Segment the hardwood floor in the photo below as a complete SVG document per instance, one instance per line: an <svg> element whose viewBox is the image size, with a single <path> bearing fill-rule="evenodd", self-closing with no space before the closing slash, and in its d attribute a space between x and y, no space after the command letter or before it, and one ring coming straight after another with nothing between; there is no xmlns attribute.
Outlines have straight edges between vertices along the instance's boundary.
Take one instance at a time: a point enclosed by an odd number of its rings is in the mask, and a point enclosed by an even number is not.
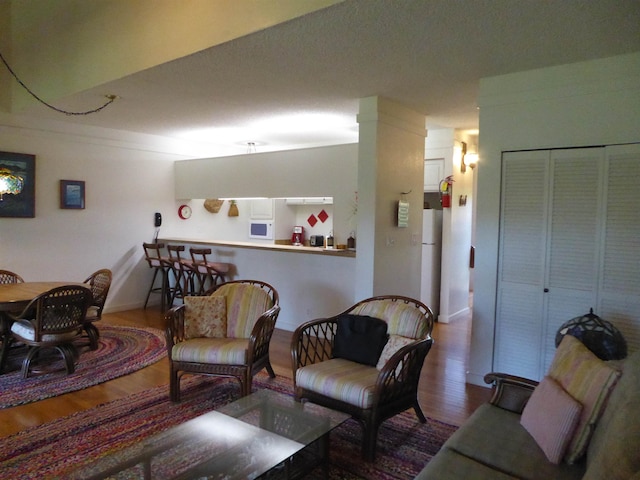
<svg viewBox="0 0 640 480"><path fill-rule="evenodd" d="M489 399L490 389L465 384L465 373L467 365L470 328L470 318L448 324L436 324L433 334L435 342L425 361L419 388L419 400L425 415L449 423L459 425L482 403ZM0 410L0 438L22 430L107 402L159 385L168 384L168 362L166 358L161 361L129 375L92 387L60 396L25 405ZM164 329L163 316L156 307L145 310L140 309L103 315L103 323L118 325L147 326ZM291 331L276 330L271 343L271 358L274 369L278 375L291 377L290 346Z"/></svg>

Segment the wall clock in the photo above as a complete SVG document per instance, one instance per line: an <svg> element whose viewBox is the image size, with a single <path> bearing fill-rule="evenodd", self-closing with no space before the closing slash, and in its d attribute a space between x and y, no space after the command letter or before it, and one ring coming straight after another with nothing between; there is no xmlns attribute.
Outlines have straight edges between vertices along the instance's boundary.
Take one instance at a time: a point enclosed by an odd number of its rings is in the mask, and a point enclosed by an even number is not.
<svg viewBox="0 0 640 480"><path fill-rule="evenodd" d="M178 209L178 214L181 219L187 219L191 217L192 211L191 207L187 205L181 205Z"/></svg>

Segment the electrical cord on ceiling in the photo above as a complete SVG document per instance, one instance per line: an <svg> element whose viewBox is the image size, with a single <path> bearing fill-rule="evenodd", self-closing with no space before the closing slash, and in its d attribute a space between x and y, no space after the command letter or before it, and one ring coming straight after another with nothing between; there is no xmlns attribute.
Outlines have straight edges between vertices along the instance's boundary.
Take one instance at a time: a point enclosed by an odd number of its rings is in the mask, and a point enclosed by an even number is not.
<svg viewBox="0 0 640 480"><path fill-rule="evenodd" d="M118 98L117 95L106 95L107 101L102 106L88 111L78 112L73 112L61 109L50 104L43 100L26 86L20 79L8 64L1 52L0 53L0 58L10 73L21 86L33 97L39 102L51 109L69 116L74 116L87 115L99 112L112 103Z"/></svg>

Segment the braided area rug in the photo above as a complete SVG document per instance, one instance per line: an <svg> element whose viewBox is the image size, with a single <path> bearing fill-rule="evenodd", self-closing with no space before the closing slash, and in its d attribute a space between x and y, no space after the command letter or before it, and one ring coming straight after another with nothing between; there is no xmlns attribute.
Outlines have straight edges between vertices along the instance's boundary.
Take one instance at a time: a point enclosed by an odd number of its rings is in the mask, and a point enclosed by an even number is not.
<svg viewBox="0 0 640 480"><path fill-rule="evenodd" d="M173 405L168 398L168 385L158 387L86 410L18 433L0 440L0 470L3 479L51 479L67 478L74 469L140 441L147 437L239 398L240 389L236 381L229 379L188 376L182 380L181 402ZM330 479L369 479L373 480L412 479L440 448L457 427L431 419L425 424L419 423L413 411L409 410L384 422L379 431L376 462L368 463L361 460L360 449L362 430L356 420L349 420L332 431L330 442ZM264 373L259 373L253 383L253 391L265 388L292 394L291 380L281 377L271 379ZM321 469L317 469L306 478L317 479L324 478Z"/></svg>
<svg viewBox="0 0 640 480"><path fill-rule="evenodd" d="M11 352L4 369L4 373L0 375L0 409L28 403L86 388L133 372L158 361L166 356L166 350L164 336L161 330L150 328L102 325L98 327L100 334L98 349L93 352L86 347L80 347L80 355L73 374L67 375L64 370L45 374L31 374L27 379L23 379L20 371L24 350L21 357L18 351ZM64 369L62 360L56 359L60 367Z"/></svg>

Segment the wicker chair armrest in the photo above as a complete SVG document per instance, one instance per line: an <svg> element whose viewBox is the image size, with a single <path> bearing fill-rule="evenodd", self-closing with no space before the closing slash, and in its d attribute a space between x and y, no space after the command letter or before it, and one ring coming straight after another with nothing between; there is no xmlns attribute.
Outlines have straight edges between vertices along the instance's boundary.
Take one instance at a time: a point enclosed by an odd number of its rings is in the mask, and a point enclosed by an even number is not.
<svg viewBox="0 0 640 480"><path fill-rule="evenodd" d="M433 338L423 338L404 346L394 353L394 355L388 360L380 371L376 384L375 391L375 397L380 404L388 404L393 403L395 399L400 399L417 390L421 372L425 359L433 343Z"/></svg>
<svg viewBox="0 0 640 480"><path fill-rule="evenodd" d="M484 376L485 383L489 384L493 384L493 394L490 403L501 408L521 414L534 389L539 383L536 381L521 377L500 373L492 372Z"/></svg>
<svg viewBox="0 0 640 480"><path fill-rule="evenodd" d="M333 358L333 350L334 338L337 328L337 317L331 317L311 320L302 324L294 331L291 341L291 346L292 366L294 382L296 370L307 365L318 363Z"/></svg>
<svg viewBox="0 0 640 480"><path fill-rule="evenodd" d="M281 308L278 304L274 306L261 315L259 319L256 321L249 339L248 354L248 363L252 364L255 360L268 355L270 342L272 336L275 328L275 324Z"/></svg>
<svg viewBox="0 0 640 480"><path fill-rule="evenodd" d="M185 340L184 329L184 324L185 306L184 304L176 306L167 311L165 315L165 335L168 354L170 357L172 348L176 344Z"/></svg>

